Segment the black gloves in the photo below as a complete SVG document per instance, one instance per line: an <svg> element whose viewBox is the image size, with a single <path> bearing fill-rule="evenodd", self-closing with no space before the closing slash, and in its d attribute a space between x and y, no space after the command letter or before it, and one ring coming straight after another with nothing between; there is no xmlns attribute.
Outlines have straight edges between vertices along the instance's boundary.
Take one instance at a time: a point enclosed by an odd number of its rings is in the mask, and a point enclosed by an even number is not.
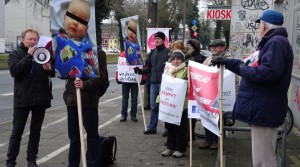
<svg viewBox="0 0 300 167"><path fill-rule="evenodd" d="M223 56L220 56L222 57L218 57L217 59L211 61L212 65L217 65L219 67L221 65L225 65L225 64L227 60L227 58Z"/></svg>
<svg viewBox="0 0 300 167"><path fill-rule="evenodd" d="M249 60L248 60L240 65L240 67L244 67L248 66L251 62L250 58Z"/></svg>
<svg viewBox="0 0 300 167"><path fill-rule="evenodd" d="M134 73L138 74L136 73L141 74L142 74L142 70L138 67L135 67L134 69Z"/></svg>

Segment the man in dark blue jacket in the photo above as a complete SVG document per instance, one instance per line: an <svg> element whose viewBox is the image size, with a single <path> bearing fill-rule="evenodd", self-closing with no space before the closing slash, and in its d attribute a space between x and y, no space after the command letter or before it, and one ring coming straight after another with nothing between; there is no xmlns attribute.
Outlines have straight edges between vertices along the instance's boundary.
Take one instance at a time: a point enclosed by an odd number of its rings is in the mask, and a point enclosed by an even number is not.
<svg viewBox="0 0 300 167"><path fill-rule="evenodd" d="M233 118L247 123L251 125L252 146L253 167L273 166L277 166L275 148L276 150L276 142L278 131L277 127L283 124L286 116L288 104L287 92L290 84L293 61L293 51L287 37L288 35L286 29L282 27L284 16L280 13L273 10L266 10L257 22L260 23L259 32L260 37L262 38L255 53L251 55L251 59L242 61L234 59L219 58L214 61L215 64L224 64L226 68L241 76L241 80L233 112Z"/></svg>
<svg viewBox="0 0 300 167"><path fill-rule="evenodd" d="M162 32L157 32L155 35L155 43L156 47L149 57L146 62L146 68L142 70L137 67L135 68L135 72L141 74L146 74L151 73L150 80L151 84L150 89L150 97L151 115L150 122L148 126L147 131L144 132L144 134L156 134L156 130L158 119L158 107L156 103L156 99L159 93L160 86L161 82L162 74L164 70L165 64L168 60L168 55L169 49L165 47L164 43L165 39L165 34Z"/></svg>

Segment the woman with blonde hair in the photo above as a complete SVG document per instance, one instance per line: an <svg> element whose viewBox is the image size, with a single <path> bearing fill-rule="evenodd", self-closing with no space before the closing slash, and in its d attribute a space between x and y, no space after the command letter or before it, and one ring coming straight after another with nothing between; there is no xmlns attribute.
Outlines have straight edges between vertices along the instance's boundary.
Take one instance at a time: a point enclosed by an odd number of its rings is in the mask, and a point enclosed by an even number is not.
<svg viewBox="0 0 300 167"><path fill-rule="evenodd" d="M173 51L177 49L177 50L181 50L184 54L185 53L188 51L188 48L186 48L182 40L178 40L174 41L172 44L171 42L170 49L172 51Z"/></svg>

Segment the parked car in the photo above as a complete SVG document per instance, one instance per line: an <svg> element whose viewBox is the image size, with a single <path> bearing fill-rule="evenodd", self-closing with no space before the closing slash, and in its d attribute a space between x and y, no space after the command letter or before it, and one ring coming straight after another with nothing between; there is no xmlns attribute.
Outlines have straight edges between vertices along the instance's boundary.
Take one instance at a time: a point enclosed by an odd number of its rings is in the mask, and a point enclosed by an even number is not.
<svg viewBox="0 0 300 167"><path fill-rule="evenodd" d="M114 49L110 48L108 48L107 51L109 53L114 53Z"/></svg>
<svg viewBox="0 0 300 167"><path fill-rule="evenodd" d="M114 49L114 53L120 53L120 50L118 49Z"/></svg>
<svg viewBox="0 0 300 167"><path fill-rule="evenodd" d="M12 50L10 48L6 47L5 49L5 53L10 53Z"/></svg>

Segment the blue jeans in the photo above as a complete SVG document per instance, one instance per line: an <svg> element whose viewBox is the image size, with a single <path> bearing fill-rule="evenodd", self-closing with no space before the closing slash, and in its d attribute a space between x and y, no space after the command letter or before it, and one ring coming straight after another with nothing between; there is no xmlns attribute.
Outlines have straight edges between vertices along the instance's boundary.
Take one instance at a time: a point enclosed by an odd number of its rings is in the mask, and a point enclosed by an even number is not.
<svg viewBox="0 0 300 167"><path fill-rule="evenodd" d="M127 118L127 111L128 107L129 93L131 90L131 109L130 114L131 118L136 118L137 109L137 105L138 89L138 84L136 83L122 83L122 108L121 113L122 117Z"/></svg>
<svg viewBox="0 0 300 167"><path fill-rule="evenodd" d="M86 155L87 165L90 167L98 167L99 165L100 153L100 141L98 131L98 109L96 108L83 108L82 111L83 124L87 134L87 151ZM67 107L68 115L68 133L70 140L70 144L69 155L68 159L69 163L68 167L79 167L81 156L80 134L79 130L78 115L77 107L73 106L69 106Z"/></svg>
<svg viewBox="0 0 300 167"><path fill-rule="evenodd" d="M158 121L158 111L156 105L156 101L158 94L159 96L160 84L151 83L150 90L150 99L151 113L150 122L148 126L148 130L152 130L156 131L156 129Z"/></svg>

